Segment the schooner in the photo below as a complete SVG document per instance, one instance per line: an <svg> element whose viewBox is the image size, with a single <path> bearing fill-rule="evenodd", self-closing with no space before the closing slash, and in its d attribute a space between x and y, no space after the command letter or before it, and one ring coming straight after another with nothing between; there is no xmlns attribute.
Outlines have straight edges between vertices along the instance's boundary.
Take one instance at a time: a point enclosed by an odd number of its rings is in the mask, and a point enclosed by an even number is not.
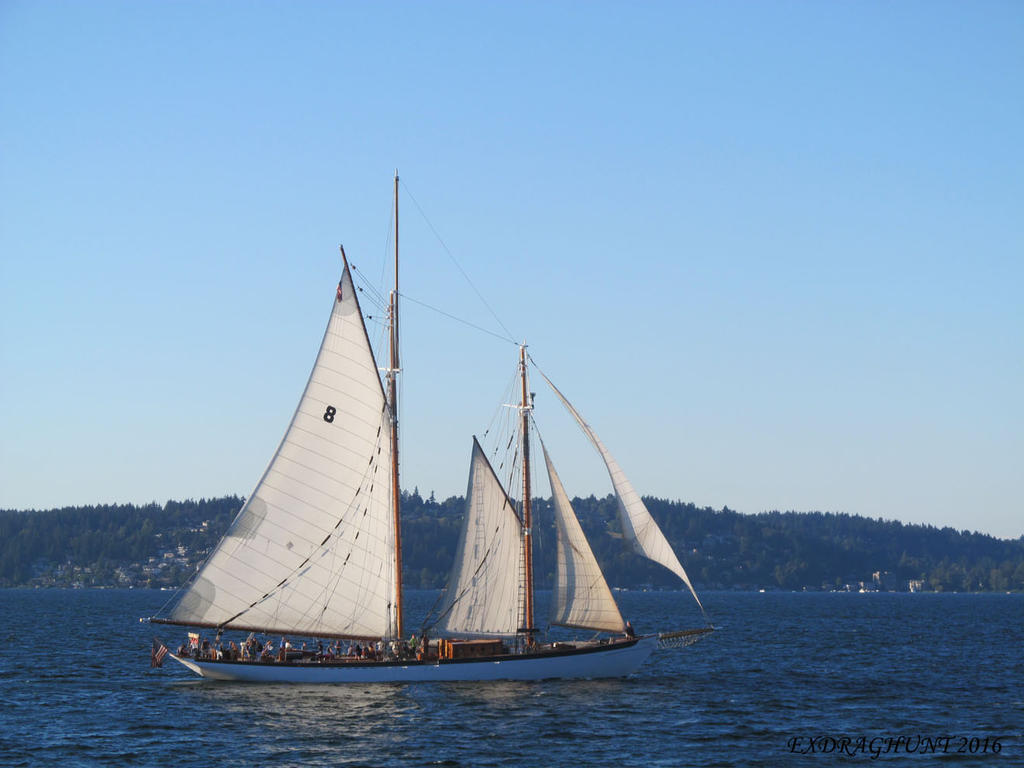
<svg viewBox="0 0 1024 768"><path fill-rule="evenodd" d="M398 411L398 173L394 176L395 283L388 299L388 364L381 379L344 249L343 268L321 345L307 383L282 441L231 526L196 574L151 623L224 631L365 642L381 650L360 658L281 652L277 659L248 659L202 652L167 654L197 674L210 679L302 683L509 680L616 677L633 673L658 646L688 645L712 630L710 626L659 635L634 636L620 612L543 443L541 447L551 489L556 529L556 579L552 599L550 624L593 631L595 639L565 643L542 643L534 618L530 467L533 400L528 383L530 356L519 346L516 454L523 485L515 503L475 437L473 441L463 523L450 576L429 632L433 641L414 656L404 652ZM623 536L635 551L677 574L704 611L683 566L627 477L588 423L558 389L534 366L594 445L605 464L613 484Z"/></svg>

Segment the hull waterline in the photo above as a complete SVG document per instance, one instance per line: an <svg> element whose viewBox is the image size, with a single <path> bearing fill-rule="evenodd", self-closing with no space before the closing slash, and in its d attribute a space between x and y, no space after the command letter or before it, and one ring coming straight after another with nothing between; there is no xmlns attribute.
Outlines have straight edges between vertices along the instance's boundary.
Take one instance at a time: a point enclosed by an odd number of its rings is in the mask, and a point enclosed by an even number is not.
<svg viewBox="0 0 1024 768"><path fill-rule="evenodd" d="M447 660L422 662L347 662L328 664L306 663L273 663L202 661L168 654L196 674L209 679L227 681L296 683L300 684L398 682L443 682L505 680L524 681L550 679L581 679L625 676L637 670L657 646L657 636L647 636L633 641L558 652L496 657L492 658Z"/></svg>

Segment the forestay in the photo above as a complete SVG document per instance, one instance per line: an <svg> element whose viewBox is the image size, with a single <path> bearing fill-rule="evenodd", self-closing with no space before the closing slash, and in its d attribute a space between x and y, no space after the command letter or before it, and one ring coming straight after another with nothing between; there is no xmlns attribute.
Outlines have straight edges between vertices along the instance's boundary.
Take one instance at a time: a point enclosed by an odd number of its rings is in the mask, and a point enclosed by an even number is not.
<svg viewBox="0 0 1024 768"><path fill-rule="evenodd" d="M170 622L308 635L378 638L394 633L394 519L391 507L389 417L384 395L347 262L322 343L304 392L283 439L258 484L208 561L171 612Z"/></svg>
<svg viewBox="0 0 1024 768"><path fill-rule="evenodd" d="M703 607L684 569L661 530L650 514L640 497L616 461L591 428L574 407L544 374L539 372L563 404L572 415L600 454L605 463L616 493L619 515L624 537L629 541L635 552L664 566L677 575L688 587L702 612Z"/></svg>
<svg viewBox="0 0 1024 768"><path fill-rule="evenodd" d="M523 618L522 583L522 524L478 442L474 438L465 514L453 566L443 599L438 626L440 632L447 635L512 636L522 625Z"/></svg>
<svg viewBox="0 0 1024 768"><path fill-rule="evenodd" d="M620 612L557 474L546 448L542 443L553 499L553 506L557 532L556 557L556 582L553 592L550 622L554 624L569 627L621 633L625 628Z"/></svg>

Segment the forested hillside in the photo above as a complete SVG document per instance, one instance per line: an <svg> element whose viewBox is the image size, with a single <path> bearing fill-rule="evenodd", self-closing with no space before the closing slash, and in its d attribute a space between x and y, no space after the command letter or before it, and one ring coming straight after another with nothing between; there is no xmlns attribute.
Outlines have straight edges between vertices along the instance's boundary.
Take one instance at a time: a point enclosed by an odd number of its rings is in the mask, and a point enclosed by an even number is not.
<svg viewBox="0 0 1024 768"><path fill-rule="evenodd" d="M1024 537L1009 542L981 534L829 513L768 513L748 515L648 497L648 505L698 588L832 588L928 589L942 591L1024 590ZM74 507L45 511L0 511L0 586L175 586L187 579L226 530L243 500L231 496L163 504ZM403 563L406 583L412 587L442 587L454 554L464 499L423 499L417 491L403 495ZM610 584L622 587L679 587L678 580L666 570L631 553L621 538L614 497L574 499L574 507ZM548 501L535 501L535 568L538 587L550 586L555 569L554 528Z"/></svg>

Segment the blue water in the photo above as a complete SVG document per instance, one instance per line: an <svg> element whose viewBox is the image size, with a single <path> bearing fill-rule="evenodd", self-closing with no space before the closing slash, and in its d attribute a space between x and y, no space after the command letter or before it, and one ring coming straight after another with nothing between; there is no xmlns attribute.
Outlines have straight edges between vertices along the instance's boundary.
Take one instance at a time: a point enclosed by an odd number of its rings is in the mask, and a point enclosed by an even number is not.
<svg viewBox="0 0 1024 768"><path fill-rule="evenodd" d="M0 765L36 765L361 766L721 766L871 764L1024 766L1024 595L709 593L701 596L721 630L691 648L657 652L637 673L627 679L565 682L330 686L270 686L208 682L193 677L170 659L163 669L149 669L149 646L155 629L175 648L183 632L137 623L162 605L168 594L150 591L0 590ZM623 612L641 632L695 624L692 599L681 593L618 593ZM435 593L410 593L409 626L429 607ZM920 738L949 740L922 754ZM836 755L836 743L820 737L850 738L844 754ZM914 753L890 745L900 736L909 737ZM801 754L815 738L815 752Z"/></svg>

